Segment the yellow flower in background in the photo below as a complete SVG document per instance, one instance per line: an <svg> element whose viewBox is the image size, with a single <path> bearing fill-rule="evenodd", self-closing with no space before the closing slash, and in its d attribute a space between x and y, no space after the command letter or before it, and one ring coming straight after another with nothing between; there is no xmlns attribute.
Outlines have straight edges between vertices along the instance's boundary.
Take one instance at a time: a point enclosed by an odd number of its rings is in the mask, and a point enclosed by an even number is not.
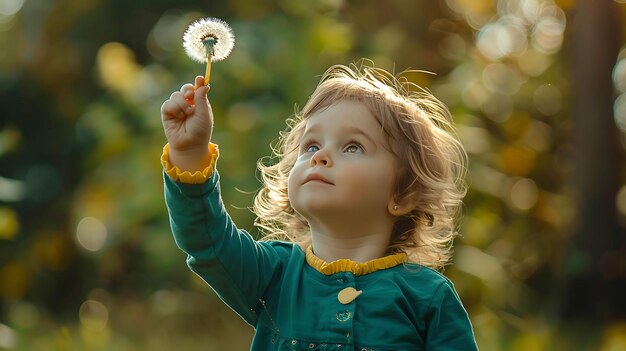
<svg viewBox="0 0 626 351"><path fill-rule="evenodd" d="M602 342L601 351L611 351L626 350L626 323L618 323L609 326L604 332L604 334Z"/></svg>
<svg viewBox="0 0 626 351"><path fill-rule="evenodd" d="M113 90L131 93L136 86L138 77L141 67L136 61L135 53L126 46L120 43L114 42L109 42L100 47L97 56L97 65L101 81L104 86Z"/></svg>
<svg viewBox="0 0 626 351"><path fill-rule="evenodd" d="M31 279L32 273L22 262L14 261L3 266L0 270L0 298L4 298L10 300L17 300L23 297L28 290L31 284Z"/></svg>
<svg viewBox="0 0 626 351"><path fill-rule="evenodd" d="M17 234L20 228L20 224L17 215L13 209L6 207L0 207L0 239L9 240L13 239Z"/></svg>

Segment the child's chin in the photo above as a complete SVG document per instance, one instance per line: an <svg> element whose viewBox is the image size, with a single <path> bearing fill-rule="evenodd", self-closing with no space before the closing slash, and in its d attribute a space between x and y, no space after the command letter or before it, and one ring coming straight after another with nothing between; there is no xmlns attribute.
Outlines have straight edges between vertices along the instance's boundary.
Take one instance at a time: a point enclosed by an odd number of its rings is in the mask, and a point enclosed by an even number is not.
<svg viewBox="0 0 626 351"><path fill-rule="evenodd" d="M341 217L345 211L341 207L333 204L323 203L309 203L296 211L308 220L310 218L319 218L317 219L328 218Z"/></svg>

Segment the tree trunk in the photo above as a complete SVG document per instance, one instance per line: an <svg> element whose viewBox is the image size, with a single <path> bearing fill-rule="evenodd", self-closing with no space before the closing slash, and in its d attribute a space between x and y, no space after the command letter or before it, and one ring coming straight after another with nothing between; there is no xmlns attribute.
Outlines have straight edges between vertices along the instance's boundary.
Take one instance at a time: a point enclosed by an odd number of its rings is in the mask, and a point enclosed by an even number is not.
<svg viewBox="0 0 626 351"><path fill-rule="evenodd" d="M558 317L563 321L608 322L612 320L626 318L626 258L625 234L618 221L615 200L619 185L619 176L621 165L621 155L618 132L613 117L614 91L611 76L618 55L620 34L616 9L613 0L579 0L571 28L569 45L573 80L572 89L573 94L572 115L574 130L574 142L573 169L570 180L575 192L576 218L566 250L562 267L562 277L558 289Z"/></svg>

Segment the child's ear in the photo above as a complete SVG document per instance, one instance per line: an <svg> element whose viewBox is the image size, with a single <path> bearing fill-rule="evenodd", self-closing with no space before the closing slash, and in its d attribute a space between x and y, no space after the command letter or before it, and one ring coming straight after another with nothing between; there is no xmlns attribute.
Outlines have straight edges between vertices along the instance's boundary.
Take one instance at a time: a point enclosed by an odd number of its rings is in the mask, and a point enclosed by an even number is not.
<svg viewBox="0 0 626 351"><path fill-rule="evenodd" d="M404 216L415 208L416 200L414 195L410 195L400 199L393 198L388 205L388 210L391 215L397 217Z"/></svg>

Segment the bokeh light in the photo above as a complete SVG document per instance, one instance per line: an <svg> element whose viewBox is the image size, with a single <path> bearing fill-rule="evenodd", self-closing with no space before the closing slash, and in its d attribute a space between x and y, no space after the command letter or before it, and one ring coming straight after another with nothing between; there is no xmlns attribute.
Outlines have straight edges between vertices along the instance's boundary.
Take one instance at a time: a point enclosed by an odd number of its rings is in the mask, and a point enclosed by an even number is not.
<svg viewBox="0 0 626 351"><path fill-rule="evenodd" d="M19 12L22 7L24 3L24 0L3 0L0 4L0 15L9 16L15 15L18 11Z"/></svg>
<svg viewBox="0 0 626 351"><path fill-rule="evenodd" d="M81 219L76 228L76 238L79 244L85 249L89 251L99 251L104 245L108 236L108 232L106 226L99 219L92 217L86 217Z"/></svg>
<svg viewBox="0 0 626 351"><path fill-rule="evenodd" d="M512 66L500 63L491 63L484 68L482 76L484 85L490 92L494 93L501 92L510 95L512 95L519 91L520 88L525 81L523 76Z"/></svg>
<svg viewBox="0 0 626 351"><path fill-rule="evenodd" d="M109 317L109 312L106 306L99 301L91 300L87 300L81 304L79 311L79 319L83 325L90 329L100 330L105 328L107 325Z"/></svg>
<svg viewBox="0 0 626 351"><path fill-rule="evenodd" d="M0 323L0 348L8 349L12 349L16 346L17 342L17 333L13 329L8 326L4 324Z"/></svg>
<svg viewBox="0 0 626 351"><path fill-rule="evenodd" d="M555 115L560 111L562 102L562 97L561 93L558 88L551 84L543 84L538 87L535 90L533 97L534 104L538 111L547 116L551 116Z"/></svg>
<svg viewBox="0 0 626 351"><path fill-rule="evenodd" d="M481 53L492 60L496 60L511 55L518 56L524 53L527 47L527 35L522 23L518 18L506 16L496 22L485 25L479 32L477 38L477 46Z"/></svg>
<svg viewBox="0 0 626 351"><path fill-rule="evenodd" d="M539 76L545 72L551 65L553 59L549 56L531 47L517 58L517 63L520 70L525 74L531 77L535 77Z"/></svg>
<svg viewBox="0 0 626 351"><path fill-rule="evenodd" d="M173 51L180 50L180 42L182 33L184 32L188 24L184 21L186 20L183 13L179 10L170 10L163 14L156 23L152 30L148 39L148 48L154 57L160 59L166 59Z"/></svg>
<svg viewBox="0 0 626 351"><path fill-rule="evenodd" d="M8 322L13 326L19 329L26 330L34 330L38 326L41 319L41 313L36 306L31 303L24 301L18 301L10 305L9 312L9 317Z"/></svg>
<svg viewBox="0 0 626 351"><path fill-rule="evenodd" d="M626 185L625 185L621 187L616 196L616 207L618 211L622 216L626 217Z"/></svg>
<svg viewBox="0 0 626 351"><path fill-rule="evenodd" d="M25 197L26 191L23 181L1 177L0 175L0 201L9 202L14 202L22 200Z"/></svg>
<svg viewBox="0 0 626 351"><path fill-rule="evenodd" d="M510 199L512 204L517 208L523 210L527 210L533 207L537 201L539 192L536 183L531 179L527 178L523 178L516 181L511 188L510 195Z"/></svg>
<svg viewBox="0 0 626 351"><path fill-rule="evenodd" d="M612 78L613 84L616 90L621 93L614 101L613 110L613 116L617 127L624 133L626 133L626 48L622 48L618 55L616 63L612 71ZM623 146L626 146L625 142Z"/></svg>
<svg viewBox="0 0 626 351"><path fill-rule="evenodd" d="M621 131L626 132L626 94L620 94L616 99L614 103L613 110L615 122Z"/></svg>
<svg viewBox="0 0 626 351"><path fill-rule="evenodd" d="M79 311L79 319L81 323L81 334L83 342L88 348L99 349L105 349L111 339L110 328L108 327L109 317L109 309L102 303L95 300L87 300L81 304Z"/></svg>
<svg viewBox="0 0 626 351"><path fill-rule="evenodd" d="M137 76L140 70L135 58L134 53L127 47L121 43L112 42L103 45L99 50L97 56L97 62L100 78L104 86L114 90L119 90L131 93L136 86Z"/></svg>
<svg viewBox="0 0 626 351"><path fill-rule="evenodd" d="M618 61L613 70L613 74L612 76L615 88L622 93L626 92L626 58L623 58ZM620 56L624 56L624 54L620 53ZM625 52L626 50L621 51Z"/></svg>
<svg viewBox="0 0 626 351"><path fill-rule="evenodd" d="M566 24L566 17L562 10L555 6L544 8L546 15L539 20L535 26L532 33L532 45L539 50L547 54L552 54L558 51L562 45Z"/></svg>

